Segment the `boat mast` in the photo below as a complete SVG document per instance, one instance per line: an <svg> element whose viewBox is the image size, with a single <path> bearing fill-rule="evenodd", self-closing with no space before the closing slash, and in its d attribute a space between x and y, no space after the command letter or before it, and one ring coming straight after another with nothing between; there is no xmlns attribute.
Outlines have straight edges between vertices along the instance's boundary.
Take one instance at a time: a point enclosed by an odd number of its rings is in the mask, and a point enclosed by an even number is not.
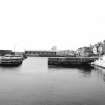
<svg viewBox="0 0 105 105"><path fill-rule="evenodd" d="M15 54L16 43L14 46L14 56Z"/></svg>

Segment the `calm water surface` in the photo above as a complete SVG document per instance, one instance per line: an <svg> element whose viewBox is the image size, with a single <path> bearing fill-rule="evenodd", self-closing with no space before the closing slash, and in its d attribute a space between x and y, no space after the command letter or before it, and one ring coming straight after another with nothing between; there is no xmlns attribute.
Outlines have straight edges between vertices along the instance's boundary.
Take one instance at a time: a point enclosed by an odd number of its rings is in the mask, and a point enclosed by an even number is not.
<svg viewBox="0 0 105 105"><path fill-rule="evenodd" d="M0 105L105 105L105 74L104 70L93 69L87 68L72 68L52 67L48 67L47 62L47 58L29 58L24 61L22 65L18 67L0 67Z"/></svg>

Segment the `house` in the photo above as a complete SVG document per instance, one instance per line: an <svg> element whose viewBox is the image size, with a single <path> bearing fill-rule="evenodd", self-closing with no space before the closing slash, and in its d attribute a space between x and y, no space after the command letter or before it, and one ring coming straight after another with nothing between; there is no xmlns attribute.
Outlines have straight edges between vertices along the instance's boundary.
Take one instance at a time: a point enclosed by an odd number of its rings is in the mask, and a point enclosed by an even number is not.
<svg viewBox="0 0 105 105"><path fill-rule="evenodd" d="M71 50L59 50L61 51L57 51L56 54L58 56L75 56L75 51Z"/></svg>
<svg viewBox="0 0 105 105"><path fill-rule="evenodd" d="M80 47L82 48L78 48L77 51L77 56L84 56L82 57L86 56L84 57L91 56L93 55L93 53L90 47Z"/></svg>

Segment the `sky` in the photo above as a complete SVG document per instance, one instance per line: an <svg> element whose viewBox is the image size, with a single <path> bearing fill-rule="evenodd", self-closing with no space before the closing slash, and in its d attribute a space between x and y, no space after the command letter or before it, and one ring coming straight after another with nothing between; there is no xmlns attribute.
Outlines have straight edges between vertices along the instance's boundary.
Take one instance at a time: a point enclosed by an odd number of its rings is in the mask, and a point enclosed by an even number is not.
<svg viewBox="0 0 105 105"><path fill-rule="evenodd" d="M91 44L95 44L98 42L105 40L105 0L0 0L0 49L10 49L19 51L30 50L49 50L53 47L51 46L56 46L58 50L75 49L80 48L78 47L88 46Z"/></svg>

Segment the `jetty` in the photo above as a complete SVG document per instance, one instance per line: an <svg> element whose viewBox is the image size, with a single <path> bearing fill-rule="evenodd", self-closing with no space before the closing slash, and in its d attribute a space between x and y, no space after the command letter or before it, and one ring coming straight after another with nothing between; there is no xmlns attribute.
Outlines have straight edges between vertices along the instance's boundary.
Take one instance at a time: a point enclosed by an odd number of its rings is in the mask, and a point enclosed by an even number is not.
<svg viewBox="0 0 105 105"><path fill-rule="evenodd" d="M100 57L49 57L48 60L48 65L55 65L68 66L75 66L86 65L90 65L91 63L92 62L93 62L99 58Z"/></svg>

